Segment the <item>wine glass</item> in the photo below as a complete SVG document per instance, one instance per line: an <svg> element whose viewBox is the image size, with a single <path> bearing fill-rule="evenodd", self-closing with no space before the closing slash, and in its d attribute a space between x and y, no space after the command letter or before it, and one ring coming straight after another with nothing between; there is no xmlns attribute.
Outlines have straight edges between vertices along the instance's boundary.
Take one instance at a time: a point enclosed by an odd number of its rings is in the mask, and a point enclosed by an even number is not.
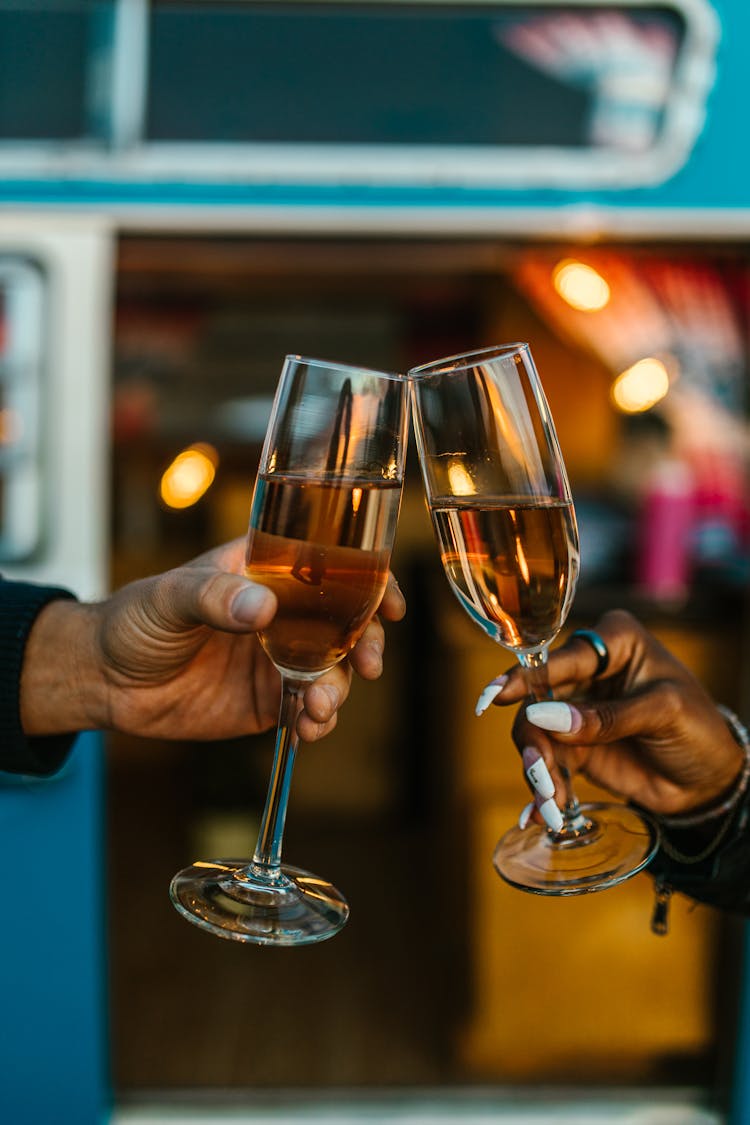
<svg viewBox="0 0 750 1125"><path fill-rule="evenodd" d="M427 500L447 579L464 610L492 639L515 654L523 668L532 699L552 699L547 670L547 649L565 622L574 594L579 568L579 543L572 497L553 422L528 344L522 343L489 348L432 362L409 371L416 437ZM526 829L512 828L500 839L492 858L497 871L510 884L533 893L561 895L585 893L618 883L642 869L656 850L657 833L652 821L623 804L593 803L582 807L575 796L562 750L558 762L563 780L563 827L558 833L530 822Z"/></svg>
<svg viewBox="0 0 750 1125"><path fill-rule="evenodd" d="M324 940L343 928L350 910L342 893L320 876L281 863L282 838L298 737L296 723L305 687L344 658L354 646L379 605L386 587L402 492L409 401L406 377L295 356L286 357L277 390L254 489L244 571L248 577L271 588L279 601L275 617L258 639L282 677L282 698L269 788L253 859L198 861L175 876L169 889L173 903L186 918L214 934L231 939L271 945L300 945Z"/></svg>

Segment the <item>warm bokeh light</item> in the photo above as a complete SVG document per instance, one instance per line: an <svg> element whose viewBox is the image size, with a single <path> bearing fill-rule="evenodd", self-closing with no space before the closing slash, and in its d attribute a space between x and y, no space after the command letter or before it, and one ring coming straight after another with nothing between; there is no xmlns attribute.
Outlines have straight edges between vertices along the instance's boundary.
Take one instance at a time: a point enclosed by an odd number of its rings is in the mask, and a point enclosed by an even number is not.
<svg viewBox="0 0 750 1125"><path fill-rule="evenodd" d="M665 397L669 389L670 381L667 369L662 361L652 356L639 361L618 376L611 389L611 397L618 409L626 413L638 413L648 410Z"/></svg>
<svg viewBox="0 0 750 1125"><path fill-rule="evenodd" d="M201 443L192 446L178 454L162 475L160 486L160 497L169 508L182 509L192 506L204 495L214 480L218 457L216 450L208 444Z"/></svg>
<svg viewBox="0 0 750 1125"><path fill-rule="evenodd" d="M472 495L476 493L476 487L469 472L461 461L455 460L450 462L448 469L448 475L451 493L456 496Z"/></svg>
<svg viewBox="0 0 750 1125"><path fill-rule="evenodd" d="M0 409L0 446L12 445L18 443L23 433L23 422L19 413L11 408L7 407Z"/></svg>
<svg viewBox="0 0 750 1125"><path fill-rule="evenodd" d="M558 263L553 270L553 283L557 292L570 306L579 311L597 311L602 309L608 304L610 297L610 289L608 283L593 267L572 259L567 259Z"/></svg>

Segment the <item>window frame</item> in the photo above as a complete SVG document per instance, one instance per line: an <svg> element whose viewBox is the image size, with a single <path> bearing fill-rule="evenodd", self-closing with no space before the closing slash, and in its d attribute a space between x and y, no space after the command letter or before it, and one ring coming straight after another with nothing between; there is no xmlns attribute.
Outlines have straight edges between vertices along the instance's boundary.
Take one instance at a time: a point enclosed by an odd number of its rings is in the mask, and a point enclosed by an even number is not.
<svg viewBox="0 0 750 1125"><path fill-rule="evenodd" d="M624 189L662 184L686 163L705 122L707 100L714 81L720 32L718 16L707 0L627 0L610 6L603 0L547 0L539 7L640 9L658 7L673 11L684 22L685 31L657 142L644 152L575 146L479 146L240 142L236 143L148 141L145 137L149 50L149 0L114 0L111 12L109 63L99 76L96 100L99 135L82 142L0 142L0 176L9 179L73 179L154 186L162 196L161 186L171 182L311 186L483 189L487 190L580 189ZM500 9L519 0L474 0ZM436 6L456 0L408 0ZM394 5L402 0L381 0Z"/></svg>

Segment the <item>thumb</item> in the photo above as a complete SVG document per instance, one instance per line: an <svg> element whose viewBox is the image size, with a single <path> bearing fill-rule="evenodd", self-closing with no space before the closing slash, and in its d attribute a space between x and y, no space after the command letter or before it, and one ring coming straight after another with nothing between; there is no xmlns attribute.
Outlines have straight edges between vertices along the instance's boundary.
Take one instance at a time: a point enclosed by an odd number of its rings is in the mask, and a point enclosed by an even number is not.
<svg viewBox="0 0 750 1125"><path fill-rule="evenodd" d="M270 623L277 609L277 599L271 590L241 576L212 568L191 566L178 568L157 579L156 601L162 617L178 629L204 625L232 633L243 633L262 629Z"/></svg>

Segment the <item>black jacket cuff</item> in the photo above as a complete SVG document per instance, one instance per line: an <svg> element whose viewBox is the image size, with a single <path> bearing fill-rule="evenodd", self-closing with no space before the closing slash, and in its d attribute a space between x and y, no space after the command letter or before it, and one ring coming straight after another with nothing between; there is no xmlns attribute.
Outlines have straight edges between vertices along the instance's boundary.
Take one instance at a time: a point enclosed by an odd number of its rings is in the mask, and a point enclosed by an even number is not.
<svg viewBox="0 0 750 1125"><path fill-rule="evenodd" d="M25 648L30 631L40 611L51 601L61 599L75 600L71 591L60 588L0 579L0 770L12 773L44 776L54 773L62 766L75 740L75 733L71 734L39 737L27 737L22 729L20 715L20 682Z"/></svg>

